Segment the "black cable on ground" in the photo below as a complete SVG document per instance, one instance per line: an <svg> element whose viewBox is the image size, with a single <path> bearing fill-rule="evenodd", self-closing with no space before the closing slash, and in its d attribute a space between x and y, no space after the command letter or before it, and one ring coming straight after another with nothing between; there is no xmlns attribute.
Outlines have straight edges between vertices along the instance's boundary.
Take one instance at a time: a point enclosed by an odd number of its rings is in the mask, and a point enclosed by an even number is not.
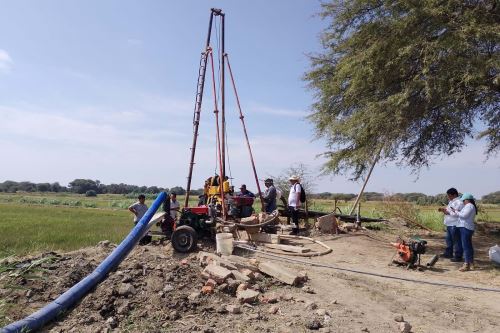
<svg viewBox="0 0 500 333"><path fill-rule="evenodd" d="M410 282L438 286L454 288L468 289L472 290L493 292L500 293L500 289L492 288L478 287L466 285L456 285L448 283L432 281L428 281L409 278L399 277L389 275L370 272L346 268L337 267L337 266L313 262L293 258L289 258L279 255L277 255L266 252L247 246L240 244L235 244L235 248L236 247L254 252L267 256L277 258L281 260L288 261L294 263L298 263L325 268L329 268L335 270L359 274L373 276L377 277L390 279Z"/></svg>

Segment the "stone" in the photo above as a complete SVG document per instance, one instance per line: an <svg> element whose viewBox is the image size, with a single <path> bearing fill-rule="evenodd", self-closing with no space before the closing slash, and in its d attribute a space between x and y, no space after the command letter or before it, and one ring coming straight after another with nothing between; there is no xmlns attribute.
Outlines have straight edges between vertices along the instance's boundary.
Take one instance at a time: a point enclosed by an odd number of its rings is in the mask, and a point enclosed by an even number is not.
<svg viewBox="0 0 500 333"><path fill-rule="evenodd" d="M259 233L255 233L253 234L249 234L249 237L251 241L256 242L274 244L278 244L280 243L280 239L279 235L275 234Z"/></svg>
<svg viewBox="0 0 500 333"><path fill-rule="evenodd" d="M28 299L29 298L31 297L33 292L32 291L31 289L30 289L26 291L25 295Z"/></svg>
<svg viewBox="0 0 500 333"><path fill-rule="evenodd" d="M330 333L331 331L329 327L322 327L324 328L320 328L319 331L319 332L324 333Z"/></svg>
<svg viewBox="0 0 500 333"><path fill-rule="evenodd" d="M285 295L281 295L280 298L285 301L290 301L294 299L294 297L290 294L283 294Z"/></svg>
<svg viewBox="0 0 500 333"><path fill-rule="evenodd" d="M248 284L244 283L240 283L242 284L239 284L236 290L237 293L245 290L248 289Z"/></svg>
<svg viewBox="0 0 500 333"><path fill-rule="evenodd" d="M300 282L302 282L303 283L308 281L308 276L306 271L301 271L297 274L300 280Z"/></svg>
<svg viewBox="0 0 500 333"><path fill-rule="evenodd" d="M123 296L127 296L136 294L136 290L133 285L129 284L121 284L118 289L117 291L118 295Z"/></svg>
<svg viewBox="0 0 500 333"><path fill-rule="evenodd" d="M208 279L205 283L205 286L212 286L210 287L215 288L216 284L217 285L216 281L212 279Z"/></svg>
<svg viewBox="0 0 500 333"><path fill-rule="evenodd" d="M304 286L303 288L302 286L302 290L307 293L314 294L316 293L314 289L312 287L308 286Z"/></svg>
<svg viewBox="0 0 500 333"><path fill-rule="evenodd" d="M314 310L318 308L318 305L313 301L309 300L305 302L304 307L308 310Z"/></svg>
<svg viewBox="0 0 500 333"><path fill-rule="evenodd" d="M258 267L261 272L274 278L284 283L291 285L296 285L300 280L297 274L286 268L277 264L269 262L261 262Z"/></svg>
<svg viewBox="0 0 500 333"><path fill-rule="evenodd" d="M231 262L235 267L236 265L236 269L249 269L255 272L258 271L257 264L257 260L255 259L246 259L246 258L235 255L230 255L228 256L223 256L221 257L229 262Z"/></svg>
<svg viewBox="0 0 500 333"><path fill-rule="evenodd" d="M197 299L201 296L201 293L199 292L195 292L191 293L188 297L188 300L193 301Z"/></svg>
<svg viewBox="0 0 500 333"><path fill-rule="evenodd" d="M229 270L223 267L211 264L207 265L203 272L212 278L218 283L224 283L226 279L232 276L232 272Z"/></svg>
<svg viewBox="0 0 500 333"><path fill-rule="evenodd" d="M187 259L182 259L180 262L181 265L185 266L189 265L189 263Z"/></svg>
<svg viewBox="0 0 500 333"><path fill-rule="evenodd" d="M167 293L173 291L175 289L173 285L169 284L166 284L163 289L163 292Z"/></svg>
<svg viewBox="0 0 500 333"><path fill-rule="evenodd" d="M272 293L268 293L268 294L263 295L262 300L263 303L266 303L273 304L278 302L278 296L276 294Z"/></svg>
<svg viewBox="0 0 500 333"><path fill-rule="evenodd" d="M215 254L202 251L200 251L197 256L201 265L203 266L211 264L215 264L222 267L226 268L230 270L236 270L239 268L231 262L225 258L219 257L219 256Z"/></svg>
<svg viewBox="0 0 500 333"><path fill-rule="evenodd" d="M404 322L404 318L402 314L396 314L394 318L395 321L398 322Z"/></svg>
<svg viewBox="0 0 500 333"><path fill-rule="evenodd" d="M324 309L317 309L315 313L319 316L323 317L328 314L326 310Z"/></svg>
<svg viewBox="0 0 500 333"><path fill-rule="evenodd" d="M231 272L235 279L243 282L247 282L251 281L251 278L248 276L244 274L237 270L231 270Z"/></svg>
<svg viewBox="0 0 500 333"><path fill-rule="evenodd" d="M240 303L251 303L255 302L260 294L258 291L256 291L249 289L245 289L247 290L243 290L237 293L237 299L238 299Z"/></svg>
<svg viewBox="0 0 500 333"><path fill-rule="evenodd" d="M275 314L279 311L279 307L277 306L271 306L269 310L268 311L269 314Z"/></svg>
<svg viewBox="0 0 500 333"><path fill-rule="evenodd" d="M315 223L315 227L319 230L324 233L332 233L337 231L338 223L334 213L326 215L317 218L317 222Z"/></svg>
<svg viewBox="0 0 500 333"><path fill-rule="evenodd" d="M241 309L239 305L226 305L225 309L230 313L233 314L239 314L241 313Z"/></svg>
<svg viewBox="0 0 500 333"><path fill-rule="evenodd" d="M412 327L408 322L404 321L399 323L399 329L401 333L407 333L411 332L411 329Z"/></svg>
<svg viewBox="0 0 500 333"><path fill-rule="evenodd" d="M321 322L319 320L315 319L311 320L310 320L305 324L306 328L307 328L311 330L319 330L322 326Z"/></svg>
<svg viewBox="0 0 500 333"><path fill-rule="evenodd" d="M120 302L116 308L116 313L122 315L124 315L128 313L129 309L129 303L128 301L124 301L124 302L120 304Z"/></svg>
<svg viewBox="0 0 500 333"><path fill-rule="evenodd" d="M263 278L263 274L262 274L259 272L254 272L253 275L254 279L258 281L262 280Z"/></svg>
<svg viewBox="0 0 500 333"><path fill-rule="evenodd" d="M173 310L169 313L169 316L168 316L170 320L175 320L179 318L180 318L180 316L178 312L179 311Z"/></svg>
<svg viewBox="0 0 500 333"><path fill-rule="evenodd" d="M110 317L106 320L106 323L112 328L116 328L118 326L118 322L116 318L112 316Z"/></svg>

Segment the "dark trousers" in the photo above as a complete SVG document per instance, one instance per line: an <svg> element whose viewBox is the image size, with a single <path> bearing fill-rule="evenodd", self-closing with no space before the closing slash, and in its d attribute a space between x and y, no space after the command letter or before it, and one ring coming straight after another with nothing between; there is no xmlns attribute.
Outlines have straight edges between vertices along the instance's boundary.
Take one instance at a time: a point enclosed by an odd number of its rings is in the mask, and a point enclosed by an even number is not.
<svg viewBox="0 0 500 333"><path fill-rule="evenodd" d="M472 236L474 232L473 230L470 230L464 227L459 227L461 228L457 228L460 230L461 240L462 245L464 254L464 262L467 263L473 263L474 251L472 243Z"/></svg>
<svg viewBox="0 0 500 333"><path fill-rule="evenodd" d="M275 209L276 211L277 206L276 205L276 201L271 201L273 202L266 203L265 206L265 212L269 214L271 214Z"/></svg>
<svg viewBox="0 0 500 333"><path fill-rule="evenodd" d="M445 256L453 256L458 259L462 258L463 254L463 249L461 240L461 236L459 228L455 226L446 226L446 243Z"/></svg>
<svg viewBox="0 0 500 333"><path fill-rule="evenodd" d="M296 208L292 206L290 206L288 207L291 215L292 223L292 227L296 229L298 229L299 225L299 210Z"/></svg>

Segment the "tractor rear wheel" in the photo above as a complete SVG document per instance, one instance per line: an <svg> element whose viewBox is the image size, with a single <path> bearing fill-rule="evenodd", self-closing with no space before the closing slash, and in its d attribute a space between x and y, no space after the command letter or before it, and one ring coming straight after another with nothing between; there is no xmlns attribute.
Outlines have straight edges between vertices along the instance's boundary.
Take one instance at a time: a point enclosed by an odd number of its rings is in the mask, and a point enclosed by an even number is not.
<svg viewBox="0 0 500 333"><path fill-rule="evenodd" d="M174 249L178 252L185 253L189 252L195 249L197 245L197 234L195 230L189 226L185 225L177 228L173 233L171 239L172 245Z"/></svg>

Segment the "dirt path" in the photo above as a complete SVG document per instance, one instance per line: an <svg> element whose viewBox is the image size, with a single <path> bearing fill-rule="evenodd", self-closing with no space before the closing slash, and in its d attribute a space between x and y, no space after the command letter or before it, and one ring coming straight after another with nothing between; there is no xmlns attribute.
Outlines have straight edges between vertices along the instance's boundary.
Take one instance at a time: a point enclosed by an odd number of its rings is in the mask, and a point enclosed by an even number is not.
<svg viewBox="0 0 500 333"><path fill-rule="evenodd" d="M387 279L298 264L280 263L297 271L306 270L309 278L305 289L284 285L266 277L258 278L251 287L261 292L261 301L241 306L234 296L234 291L227 286L218 286L213 294L204 295L199 293L206 280L200 275L201 267L195 253L188 255L174 254L169 245L138 246L118 268L76 307L45 328L44 332L286 332L310 332L313 328L323 332L401 332L394 316L401 314L412 326L412 332L497 332L500 325L500 293L496 293L435 286ZM330 255L303 260L413 279L496 288L500 288L500 271L485 259L485 249L494 239L480 235L477 239L485 247L477 247L479 270L463 273L457 271L459 265L445 260L437 262L435 270L421 272L387 265L396 250L387 244L395 237L382 232L367 232L369 236L319 237L334 249ZM104 242L98 246L60 255L48 254L34 258L25 258L26 262L52 255L52 259L40 266L44 269L41 279L19 278L12 280L24 289L0 288L0 299L8 301L7 322L17 320L45 305L93 270L114 247ZM442 252L442 238L429 236L429 255L423 258L424 263L432 254ZM241 313L228 312L228 306L238 306ZM276 298L277 303L265 303L266 299ZM209 246L205 245L204 251L214 250ZM270 260L258 256L258 260Z"/></svg>

